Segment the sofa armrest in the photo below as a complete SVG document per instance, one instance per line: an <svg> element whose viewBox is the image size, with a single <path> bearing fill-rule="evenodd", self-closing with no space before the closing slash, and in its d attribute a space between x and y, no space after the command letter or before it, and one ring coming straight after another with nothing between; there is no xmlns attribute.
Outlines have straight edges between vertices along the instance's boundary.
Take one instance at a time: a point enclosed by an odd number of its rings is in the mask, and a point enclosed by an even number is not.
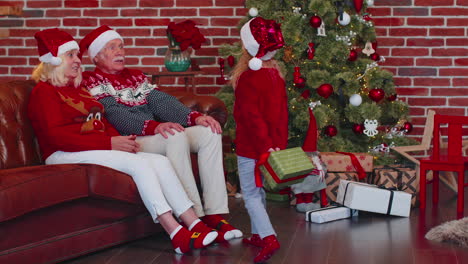
<svg viewBox="0 0 468 264"><path fill-rule="evenodd" d="M181 102L185 105L193 110L214 117L220 124L222 128L227 120L227 109L223 101L218 98L214 96L206 95L197 95L190 92L176 91L170 91L162 90L174 96Z"/></svg>

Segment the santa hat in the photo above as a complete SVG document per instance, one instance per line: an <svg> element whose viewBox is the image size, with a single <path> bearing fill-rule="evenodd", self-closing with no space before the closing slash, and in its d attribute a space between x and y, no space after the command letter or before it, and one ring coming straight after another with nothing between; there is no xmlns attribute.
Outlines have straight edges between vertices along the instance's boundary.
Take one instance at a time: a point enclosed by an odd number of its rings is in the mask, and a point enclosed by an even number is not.
<svg viewBox="0 0 468 264"><path fill-rule="evenodd" d="M88 49L88 54L92 60L106 44L110 41L115 39L119 39L123 41L123 39L120 34L113 30L107 25L103 25L95 29L86 35L80 42L80 50L82 55Z"/></svg>
<svg viewBox="0 0 468 264"><path fill-rule="evenodd" d="M278 49L284 46L284 41L280 27L280 25L273 20L267 20L261 17L255 17L247 22L241 29L241 39L244 46L248 52L253 58L249 62L249 68L253 70L259 70L262 66L262 60L268 60L273 57Z"/></svg>
<svg viewBox="0 0 468 264"><path fill-rule="evenodd" d="M309 106L309 114L310 118L308 130L303 144L302 149L306 152L312 152L317 151L317 139L318 137L316 120L312 110Z"/></svg>
<svg viewBox="0 0 468 264"><path fill-rule="evenodd" d="M37 41L38 46L39 60L42 62L51 64L56 66L62 64L62 59L57 56L67 53L65 52L75 49L79 49L78 43L74 39L71 35L66 32L60 30L56 28L51 28L53 29L48 29L37 32L34 36Z"/></svg>

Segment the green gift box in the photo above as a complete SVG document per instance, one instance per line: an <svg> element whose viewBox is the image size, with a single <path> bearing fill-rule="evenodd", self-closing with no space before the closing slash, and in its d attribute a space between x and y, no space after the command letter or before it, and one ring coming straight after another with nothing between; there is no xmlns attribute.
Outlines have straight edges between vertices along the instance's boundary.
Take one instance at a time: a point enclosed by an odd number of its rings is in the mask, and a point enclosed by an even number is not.
<svg viewBox="0 0 468 264"><path fill-rule="evenodd" d="M303 181L306 176L315 168L313 164L302 149L303 148L297 147L279 151L271 152L267 161L259 166L260 171L264 174L264 178L263 184L265 189L273 192Z"/></svg>

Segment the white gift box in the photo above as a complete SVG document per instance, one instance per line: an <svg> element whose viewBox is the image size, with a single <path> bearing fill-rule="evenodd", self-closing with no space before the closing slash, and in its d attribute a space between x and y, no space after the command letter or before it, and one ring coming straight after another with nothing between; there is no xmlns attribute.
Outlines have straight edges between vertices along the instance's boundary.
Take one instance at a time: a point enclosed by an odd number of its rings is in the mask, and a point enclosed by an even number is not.
<svg viewBox="0 0 468 264"><path fill-rule="evenodd" d="M409 217L411 205L411 194L400 191L396 191L379 188L375 185L371 185L363 183L344 180L341 180L339 185L337 198L336 202L353 209L378 213Z"/></svg>
<svg viewBox="0 0 468 264"><path fill-rule="evenodd" d="M305 217L306 221L309 221L315 223L323 223L341 219L349 218L353 216L357 216L358 214L358 210L351 209L346 207L339 206L332 206L328 207L314 210L308 211L305 213Z"/></svg>

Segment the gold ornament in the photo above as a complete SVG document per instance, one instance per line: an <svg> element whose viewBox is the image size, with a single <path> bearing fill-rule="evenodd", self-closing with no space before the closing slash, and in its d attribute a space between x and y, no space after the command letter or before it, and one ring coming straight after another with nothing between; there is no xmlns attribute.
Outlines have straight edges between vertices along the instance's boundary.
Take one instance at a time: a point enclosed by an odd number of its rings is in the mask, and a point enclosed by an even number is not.
<svg viewBox="0 0 468 264"><path fill-rule="evenodd" d="M292 55L293 51L293 47L291 46L286 46L284 49L284 53L283 60L287 63L288 63L292 60L293 54Z"/></svg>

